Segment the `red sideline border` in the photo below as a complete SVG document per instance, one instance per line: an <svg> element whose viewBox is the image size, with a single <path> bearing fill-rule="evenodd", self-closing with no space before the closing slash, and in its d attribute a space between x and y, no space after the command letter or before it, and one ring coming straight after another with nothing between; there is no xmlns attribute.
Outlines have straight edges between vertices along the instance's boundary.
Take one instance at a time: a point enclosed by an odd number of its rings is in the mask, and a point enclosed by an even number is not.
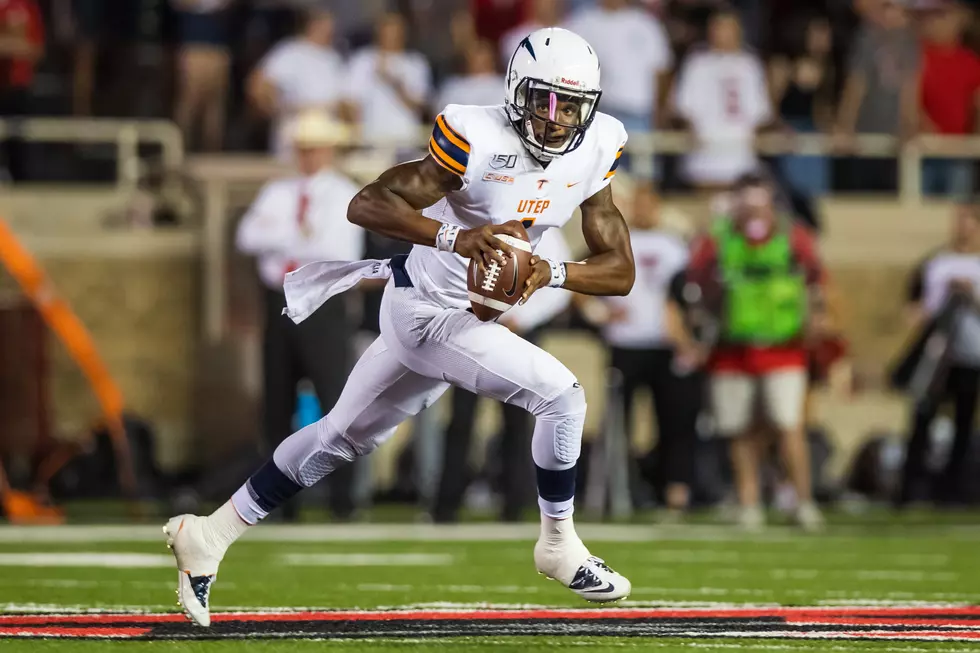
<svg viewBox="0 0 980 653"><path fill-rule="evenodd" d="M0 614L0 638L36 638L211 639L274 636L278 638L343 637L402 637L419 628L442 636L491 634L500 636L502 627L514 626L512 634L581 633L583 628L594 628L594 635L630 635L647 637L805 639L871 639L937 641L980 641L980 606L926 607L921 606L899 607L840 607L693 609L653 608L563 609L331 610L316 611L215 613L212 617L212 629L193 628L182 614L101 613L97 614Z"/></svg>

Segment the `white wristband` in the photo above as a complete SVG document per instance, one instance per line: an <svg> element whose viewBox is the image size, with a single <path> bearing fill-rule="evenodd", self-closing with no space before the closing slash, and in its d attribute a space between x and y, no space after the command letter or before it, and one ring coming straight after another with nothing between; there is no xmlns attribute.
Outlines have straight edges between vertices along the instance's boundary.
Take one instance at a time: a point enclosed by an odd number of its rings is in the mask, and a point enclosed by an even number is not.
<svg viewBox="0 0 980 653"><path fill-rule="evenodd" d="M562 287L566 280L567 274L566 267L566 263L561 261L556 261L549 259L542 259L549 264L551 271L551 279L547 286L552 287Z"/></svg>
<svg viewBox="0 0 980 653"><path fill-rule="evenodd" d="M439 233L436 236L436 248L441 252L451 252L456 249L456 238L459 234L460 226L453 224L446 224L445 221L439 229Z"/></svg>
<svg viewBox="0 0 980 653"><path fill-rule="evenodd" d="M443 223L438 232L436 239L436 246L439 251L453 252L458 234L461 229L460 226Z"/></svg>

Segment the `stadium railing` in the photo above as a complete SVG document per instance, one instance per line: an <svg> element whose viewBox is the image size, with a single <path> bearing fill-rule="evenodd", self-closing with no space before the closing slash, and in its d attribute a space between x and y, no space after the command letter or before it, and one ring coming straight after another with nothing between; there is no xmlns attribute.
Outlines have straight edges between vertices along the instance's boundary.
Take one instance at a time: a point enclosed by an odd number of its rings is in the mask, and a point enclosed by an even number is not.
<svg viewBox="0 0 980 653"><path fill-rule="evenodd" d="M178 170L183 166L185 157L183 136L178 127L171 121L157 120L84 119L70 118L34 118L12 119L0 119L0 141L18 137L27 142L50 143L94 144L115 143L118 163L116 184L122 189L136 189L142 174L141 158L139 149L141 143L159 144L161 151L161 165L166 170Z"/></svg>

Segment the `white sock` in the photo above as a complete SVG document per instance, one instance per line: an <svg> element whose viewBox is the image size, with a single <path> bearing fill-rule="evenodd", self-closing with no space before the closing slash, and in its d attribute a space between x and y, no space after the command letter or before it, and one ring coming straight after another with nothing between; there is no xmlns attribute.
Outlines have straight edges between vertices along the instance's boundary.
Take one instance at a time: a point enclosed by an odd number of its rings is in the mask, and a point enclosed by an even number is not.
<svg viewBox="0 0 980 653"><path fill-rule="evenodd" d="M231 501L229 500L206 518L209 528L205 531L211 545L219 549L223 556L232 543L233 543L252 526L241 518Z"/></svg>
<svg viewBox="0 0 980 653"><path fill-rule="evenodd" d="M588 549L577 535L572 518L557 519L541 514L541 533L535 549L535 558L540 571L567 585L572 581L579 568L591 555Z"/></svg>

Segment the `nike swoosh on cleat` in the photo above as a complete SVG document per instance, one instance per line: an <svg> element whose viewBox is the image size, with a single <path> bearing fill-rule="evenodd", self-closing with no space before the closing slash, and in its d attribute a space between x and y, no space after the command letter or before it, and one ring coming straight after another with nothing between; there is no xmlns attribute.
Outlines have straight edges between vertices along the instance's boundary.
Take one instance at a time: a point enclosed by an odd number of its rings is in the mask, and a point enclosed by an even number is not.
<svg viewBox="0 0 980 653"><path fill-rule="evenodd" d="M615 587L612 583L608 583L606 587L591 589L584 590L580 590L581 593L586 594L606 594L611 593L615 591Z"/></svg>
<svg viewBox="0 0 980 653"><path fill-rule="evenodd" d="M190 572L186 572L193 592L196 598L202 607L208 608L209 595L211 587L215 579L215 575L191 576Z"/></svg>

